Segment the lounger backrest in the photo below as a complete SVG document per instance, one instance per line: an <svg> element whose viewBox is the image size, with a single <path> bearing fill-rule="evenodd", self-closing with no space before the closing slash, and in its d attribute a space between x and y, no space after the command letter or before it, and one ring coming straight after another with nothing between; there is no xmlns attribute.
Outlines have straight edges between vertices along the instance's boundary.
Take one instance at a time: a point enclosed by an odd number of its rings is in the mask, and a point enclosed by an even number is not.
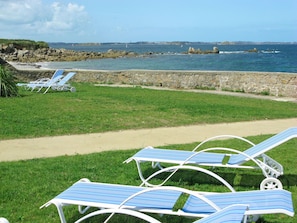
<svg viewBox="0 0 297 223"><path fill-rule="evenodd" d="M52 79L47 83L44 85L50 85L55 83L59 81L59 79L60 81L63 76L61 75L59 76L57 76Z"/></svg>
<svg viewBox="0 0 297 223"><path fill-rule="evenodd" d="M281 213L286 214L290 216L294 216L294 211L293 207L292 196L290 192L285 190L260 190L258 191L252 191L234 192L211 194L206 194L205 197L217 205L221 209L225 208L231 205L240 204L249 204L249 213ZM201 212L207 214L212 214L215 210L205 202L198 198L194 196L190 195L185 204L182 210L189 213Z"/></svg>
<svg viewBox="0 0 297 223"><path fill-rule="evenodd" d="M244 151L244 153L254 158L259 156L259 155L263 154L273 148L293 138L297 137L297 127L292 127L273 136L254 146ZM231 165L237 164L240 164L244 162L249 159L247 157L241 154L236 154L238 155L232 155L227 163Z"/></svg>
<svg viewBox="0 0 297 223"><path fill-rule="evenodd" d="M63 85L67 83L76 73L74 72L70 72L58 82L57 85Z"/></svg>
<svg viewBox="0 0 297 223"><path fill-rule="evenodd" d="M64 73L64 70L60 69L57 69L59 70L56 70L51 79L55 79L53 78L60 76Z"/></svg>
<svg viewBox="0 0 297 223"><path fill-rule="evenodd" d="M211 216L206 217L194 222L195 223L241 223L243 219L245 213L248 207L248 205L238 204L240 205L232 205L225 208L215 213L210 215Z"/></svg>

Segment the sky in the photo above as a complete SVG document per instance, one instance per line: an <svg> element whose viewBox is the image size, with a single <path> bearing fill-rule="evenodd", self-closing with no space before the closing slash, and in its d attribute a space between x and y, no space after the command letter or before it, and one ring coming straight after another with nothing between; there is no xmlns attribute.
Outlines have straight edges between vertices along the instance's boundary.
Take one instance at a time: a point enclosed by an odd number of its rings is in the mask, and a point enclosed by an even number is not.
<svg viewBox="0 0 297 223"><path fill-rule="evenodd" d="M0 38L11 39L28 39L37 41L77 43L128 42L148 41L153 42L173 41L210 42L235 41L274 42L297 42L297 0L145 0L25 0L0 0Z"/></svg>

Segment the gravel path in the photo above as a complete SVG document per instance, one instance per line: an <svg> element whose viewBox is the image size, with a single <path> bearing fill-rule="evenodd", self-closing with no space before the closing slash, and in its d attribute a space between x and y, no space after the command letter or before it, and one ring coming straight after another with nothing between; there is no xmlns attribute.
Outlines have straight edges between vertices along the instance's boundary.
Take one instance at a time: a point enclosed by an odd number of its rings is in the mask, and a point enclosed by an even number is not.
<svg viewBox="0 0 297 223"><path fill-rule="evenodd" d="M165 128L161 128L134 130L130 130L92 134L73 135L50 137L46 137L27 139L22 139L4 140L0 141L0 161L10 161L30 159L36 158L51 157L66 155L85 154L93 153L110 150L116 150L139 149L146 146L161 146L173 144L183 144L201 141L210 137L223 134L235 135L244 137L265 134L275 134L290 127L297 126L297 118L291 119L267 120L248 122L225 123L219 124L211 124L187 126Z"/></svg>

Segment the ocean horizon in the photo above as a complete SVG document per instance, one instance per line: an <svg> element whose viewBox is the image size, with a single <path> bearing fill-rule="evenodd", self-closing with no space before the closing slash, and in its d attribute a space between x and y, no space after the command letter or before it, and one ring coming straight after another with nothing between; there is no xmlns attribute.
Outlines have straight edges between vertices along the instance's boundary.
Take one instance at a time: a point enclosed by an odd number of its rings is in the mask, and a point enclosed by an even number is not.
<svg viewBox="0 0 297 223"><path fill-rule="evenodd" d="M297 73L297 44L249 44L227 45L188 43L184 44L148 43L131 44L127 43L114 43L98 45L86 45L66 44L60 43L49 47L60 48L77 51L98 52L105 52L109 50L124 50L128 52L134 52L140 55L136 57L126 57L111 59L112 58L100 59L93 59L81 61L65 62L42 62L37 64L44 68L55 69L114 70L181 70L238 71L273 72L280 72ZM219 54L186 54L190 46L195 49L212 50L216 46L219 50ZM248 52L254 49L258 52Z"/></svg>

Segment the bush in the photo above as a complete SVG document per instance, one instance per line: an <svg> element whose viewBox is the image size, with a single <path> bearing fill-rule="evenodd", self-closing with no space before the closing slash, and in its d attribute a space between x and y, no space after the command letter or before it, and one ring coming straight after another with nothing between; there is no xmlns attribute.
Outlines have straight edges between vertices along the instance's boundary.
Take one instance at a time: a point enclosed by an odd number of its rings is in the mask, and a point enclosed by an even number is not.
<svg viewBox="0 0 297 223"><path fill-rule="evenodd" d="M5 66L0 65L0 96L3 97L9 97L18 96L18 88L15 82L15 78L13 74L8 70L7 70Z"/></svg>
<svg viewBox="0 0 297 223"><path fill-rule="evenodd" d="M21 49L25 48L29 50L29 49L34 50L41 48L49 48L49 44L43 41L37 41L37 42L32 40L18 39L0 39L0 44L7 45L11 45L17 48Z"/></svg>

